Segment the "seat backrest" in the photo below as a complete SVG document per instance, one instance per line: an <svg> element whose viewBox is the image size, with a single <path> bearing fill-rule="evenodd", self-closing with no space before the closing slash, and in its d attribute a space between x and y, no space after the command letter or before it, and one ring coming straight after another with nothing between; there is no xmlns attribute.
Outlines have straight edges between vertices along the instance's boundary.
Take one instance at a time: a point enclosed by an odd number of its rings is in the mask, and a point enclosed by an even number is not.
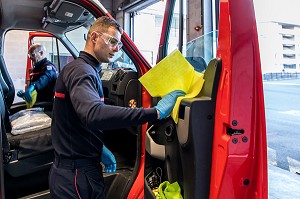
<svg viewBox="0 0 300 199"><path fill-rule="evenodd" d="M2 90L3 92L6 105L9 108L11 106L14 100L15 94L15 90L13 82L10 76L6 67L6 65L3 56L0 56L0 70L1 74L0 83L2 87ZM1 79L2 77L2 81ZM5 85L6 83L6 87Z"/></svg>
<svg viewBox="0 0 300 199"><path fill-rule="evenodd" d="M166 133L172 135L176 138L169 138L166 144L166 149L165 153L168 160L166 163L166 168L172 168L168 176L170 182L178 181L184 193L184 198L209 198L210 182L210 175L212 155L212 148L214 129L214 123L216 100L217 93L221 71L221 60L217 59L213 59L209 63L205 71L204 76L205 81L202 89L200 93L196 98L184 99L181 101L179 113L179 120L177 128L168 127L165 132L169 129L176 129L177 133Z"/></svg>
<svg viewBox="0 0 300 199"><path fill-rule="evenodd" d="M221 60L220 60L216 58L210 61L204 73L204 79L205 81L200 93L199 96L204 96L212 98L212 100L216 100L216 97L219 80L221 71Z"/></svg>
<svg viewBox="0 0 300 199"><path fill-rule="evenodd" d="M165 119L155 123L148 129L147 134L146 149L149 154L155 159L164 161L164 165L163 179L171 183L178 182L182 190L183 198L209 198L210 188L210 177L212 157L212 150L214 130L214 124L216 99L221 72L222 64L220 59L214 58L209 63L205 71L204 76L205 81L202 89L200 93L197 97L183 99L180 104L179 111L179 120L177 126L171 117ZM146 175L145 182L145 195L148 198L155 198L149 186L151 180ZM156 167L156 162L152 166Z"/></svg>
<svg viewBox="0 0 300 199"><path fill-rule="evenodd" d="M6 108L4 93L2 88L2 84L0 84L0 121L1 119L0 124L1 128L0 129L1 131L0 136L1 134L1 139L4 156L9 152L9 145L6 132L9 130L7 124L8 126L7 122L9 122L9 118L7 107Z"/></svg>

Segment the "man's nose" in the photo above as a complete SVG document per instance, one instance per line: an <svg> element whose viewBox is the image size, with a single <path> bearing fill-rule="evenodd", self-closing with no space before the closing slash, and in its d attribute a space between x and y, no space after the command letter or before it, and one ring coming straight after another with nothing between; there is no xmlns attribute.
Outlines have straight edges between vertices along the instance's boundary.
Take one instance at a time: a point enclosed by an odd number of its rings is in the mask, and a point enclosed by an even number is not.
<svg viewBox="0 0 300 199"><path fill-rule="evenodd" d="M113 49L114 52L118 52L120 49L118 45L116 45Z"/></svg>

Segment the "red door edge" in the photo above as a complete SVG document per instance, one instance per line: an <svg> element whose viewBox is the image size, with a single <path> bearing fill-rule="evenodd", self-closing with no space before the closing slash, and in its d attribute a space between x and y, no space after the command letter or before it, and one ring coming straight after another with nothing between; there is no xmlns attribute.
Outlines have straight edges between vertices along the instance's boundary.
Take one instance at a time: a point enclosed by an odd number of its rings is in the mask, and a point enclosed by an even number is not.
<svg viewBox="0 0 300 199"><path fill-rule="evenodd" d="M247 198L251 199L256 198L268 198L267 159L266 128L261 67L254 9L252 0L238 1L240 0L224 0L220 2L220 15L218 45L217 57L222 58L222 72L217 97L213 154L211 176L210 199L220 198L230 198L234 199ZM229 128L238 134L229 135L227 132Z"/></svg>

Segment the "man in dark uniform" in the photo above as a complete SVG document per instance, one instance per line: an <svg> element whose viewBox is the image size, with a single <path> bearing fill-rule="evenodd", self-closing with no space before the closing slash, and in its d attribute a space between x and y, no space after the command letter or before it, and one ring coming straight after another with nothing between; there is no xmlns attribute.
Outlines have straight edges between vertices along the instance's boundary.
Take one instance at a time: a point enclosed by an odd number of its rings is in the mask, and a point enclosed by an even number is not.
<svg viewBox="0 0 300 199"><path fill-rule="evenodd" d="M178 97L185 94L181 91L174 91L162 98L154 108L128 108L108 105L104 104L104 96L99 73L101 69L101 63L107 63L122 46L120 39L123 31L119 24L114 20L107 17L100 17L94 23L89 30L84 50L85 51L81 51L78 58L64 67L59 76L56 83L52 124L51 128L52 132L52 141L55 151L55 158L49 176L50 191L52 198L73 198L90 199L94 198L101 199L105 198L104 193L104 181L99 161L110 161L113 156L107 149L103 144L103 135L102 130L128 127L154 121L158 119L164 118L170 114Z"/></svg>
<svg viewBox="0 0 300 199"><path fill-rule="evenodd" d="M28 50L28 55L31 60L32 60L34 68L30 74L30 84L28 88L25 92L21 90L17 94L18 97L24 98L27 102L31 102L32 100L32 93L35 89L37 92L37 100L35 101L42 102L51 102L53 101L55 84L57 77L57 70L54 64L47 59L46 56L46 50L44 46L40 44L37 43L30 46Z"/></svg>

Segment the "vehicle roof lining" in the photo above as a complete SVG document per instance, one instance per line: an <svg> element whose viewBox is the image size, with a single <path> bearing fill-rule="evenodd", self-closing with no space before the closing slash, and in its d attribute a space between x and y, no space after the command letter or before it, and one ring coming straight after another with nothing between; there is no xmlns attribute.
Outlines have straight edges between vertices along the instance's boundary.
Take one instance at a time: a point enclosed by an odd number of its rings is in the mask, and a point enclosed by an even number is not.
<svg viewBox="0 0 300 199"><path fill-rule="evenodd" d="M2 20L2 33L10 29L19 29L40 31L49 32L55 35L63 33L76 28L83 25L83 24L88 23L93 19L93 15L81 6L74 3L70 1L58 0L51 1L45 0L12 0L6 1L0 0L2 7L1 18L6 20ZM47 9L45 9L45 5L48 6L53 4L54 6L50 12L55 8L55 12L49 13ZM48 26L49 22L53 25Z"/></svg>
<svg viewBox="0 0 300 199"><path fill-rule="evenodd" d="M17 29L21 29L25 28L26 29L41 27L41 18L44 14L43 6L45 2L46 1L40 0L27 0L23 1L15 0L11 0L9 1L1 1L2 7L2 13L1 17L6 20L2 20L2 26L5 30L6 29L13 27Z"/></svg>
<svg viewBox="0 0 300 199"><path fill-rule="evenodd" d="M93 18L92 14L81 6L69 1L59 0L55 1L53 1L49 6L49 3L45 4L45 8L44 8L46 16L44 17L43 22L43 28L47 30L48 29L63 30L67 30L73 29L84 24L88 20L92 18Z"/></svg>

